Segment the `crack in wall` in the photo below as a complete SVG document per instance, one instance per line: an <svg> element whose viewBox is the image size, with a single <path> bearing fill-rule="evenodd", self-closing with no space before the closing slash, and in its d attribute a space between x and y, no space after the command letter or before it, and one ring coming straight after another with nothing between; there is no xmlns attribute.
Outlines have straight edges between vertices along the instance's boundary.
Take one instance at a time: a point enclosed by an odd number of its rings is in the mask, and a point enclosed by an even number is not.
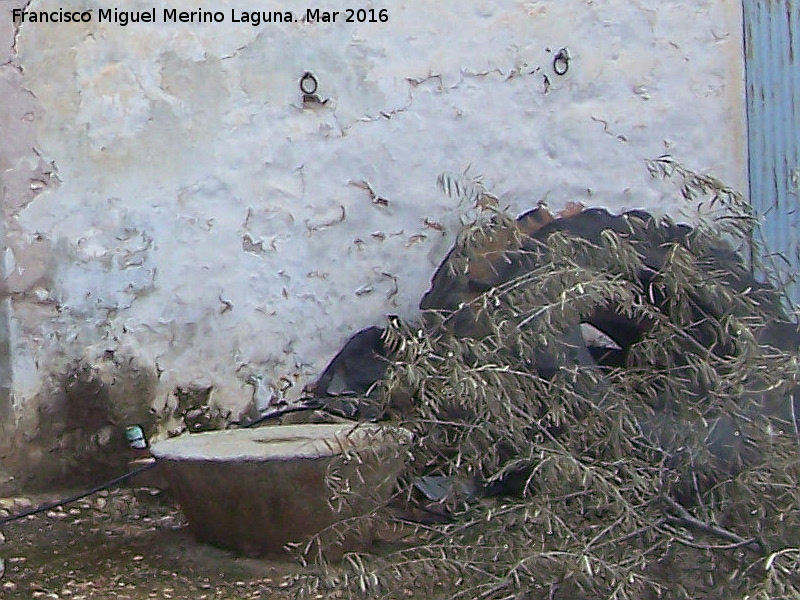
<svg viewBox="0 0 800 600"><path fill-rule="evenodd" d="M13 21L14 33L13 32L12 44L11 48L14 55L18 55L18 40L21 30L22 26L22 22ZM34 0L26 0L21 8L23 12L27 11ZM22 70L20 66L20 71Z"/></svg>
<svg viewBox="0 0 800 600"><path fill-rule="evenodd" d="M357 119L355 123L368 123L383 120L388 120L397 115L408 111L412 108L416 95L414 91L432 81L438 82L438 93L450 92L459 89L467 79L481 79L496 75L504 82L509 81L517 77L530 77L539 74L542 78L542 89L539 93L545 95L549 93L552 87L552 79L542 66L531 67L528 63L524 62L505 71L499 67L474 72L470 67L461 67L459 75L459 80L449 86L444 83L444 74L431 71L426 77L415 77L411 76L405 77L405 81L408 85L407 100L402 106L389 110L379 110L377 114L365 115ZM342 126L343 134L354 125Z"/></svg>
<svg viewBox="0 0 800 600"><path fill-rule="evenodd" d="M604 133L624 143L628 142L628 137L622 134L617 134L611 131L608 121L591 115L591 120L595 122L599 123L603 125Z"/></svg>

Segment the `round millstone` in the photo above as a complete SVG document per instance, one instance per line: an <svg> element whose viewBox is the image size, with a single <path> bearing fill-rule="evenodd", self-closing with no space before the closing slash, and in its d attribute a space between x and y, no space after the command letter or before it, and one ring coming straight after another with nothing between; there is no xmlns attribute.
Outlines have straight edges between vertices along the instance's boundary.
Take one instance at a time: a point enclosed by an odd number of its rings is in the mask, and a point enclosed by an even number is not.
<svg viewBox="0 0 800 600"><path fill-rule="evenodd" d="M405 447L412 436L407 430L373 424L305 424L218 431L186 435L152 444L151 451L198 539L251 556L279 553L289 543L302 543L338 521L369 512L388 498L404 463ZM331 548L322 549L334 561L343 552L369 546L369 533L360 527ZM329 482L339 482L334 486L348 491L337 497Z"/></svg>

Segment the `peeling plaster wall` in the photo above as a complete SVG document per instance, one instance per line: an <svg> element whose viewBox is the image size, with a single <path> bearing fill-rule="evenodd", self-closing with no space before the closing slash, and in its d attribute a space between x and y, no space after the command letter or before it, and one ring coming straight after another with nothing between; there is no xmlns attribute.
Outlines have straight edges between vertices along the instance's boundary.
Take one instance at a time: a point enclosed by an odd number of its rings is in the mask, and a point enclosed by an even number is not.
<svg viewBox="0 0 800 600"><path fill-rule="evenodd" d="M12 299L20 288L15 285L18 273L11 264L14 250L24 256L30 238L16 226L14 218L20 206L34 197L39 192L41 156L37 155L34 125L36 106L32 94L24 89L22 71L16 59L16 48L14 44L14 29L10 16L10 10L24 4L22 0L4 3L0 16L0 219L0 249L3 253L0 263L0 459L15 427L17 411L14 406L12 362L12 352L14 333L11 328ZM6 478L0 461L0 485Z"/></svg>
<svg viewBox="0 0 800 600"><path fill-rule="evenodd" d="M277 387L281 376L296 384L290 395L316 374L350 334L393 313L411 317L434 269L451 245L466 208L436 190L437 174L471 167L512 211L521 211L544 199L556 210L570 200L617 210L639 207L677 214L674 189L648 178L643 161L668 151L693 169L708 170L743 190L746 179L741 17L738 0L442 0L385 0L374 7L388 9L388 23L266 23L258 27L230 21L230 9L260 9L259 2L217 2L226 24L24 24L15 31L9 11L23 2L3 1L0 28L4 66L0 66L0 166L4 187L6 296L10 296L13 398L19 416L76 357L117 363L134 358L158 371L155 407L165 404L176 385L214 386L214 402L238 412L251 397L247 375L260 374ZM315 73L324 106L304 107L297 81L306 70ZM190 0L125 2L130 10L197 10ZM572 59L565 77L552 73L553 53L567 46ZM27 10L58 10L62 5L53 0L33 0ZM344 10L343 3L321 0L314 8ZM78 8L113 8L113 4L84 0ZM389 204L373 203L370 189Z"/></svg>

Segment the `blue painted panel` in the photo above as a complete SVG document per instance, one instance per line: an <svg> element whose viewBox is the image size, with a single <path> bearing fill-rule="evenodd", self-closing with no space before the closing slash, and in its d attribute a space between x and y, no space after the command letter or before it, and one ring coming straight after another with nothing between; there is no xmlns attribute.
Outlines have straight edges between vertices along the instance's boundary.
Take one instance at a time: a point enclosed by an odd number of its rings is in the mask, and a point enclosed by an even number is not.
<svg viewBox="0 0 800 600"><path fill-rule="evenodd" d="M791 281L786 290L795 305L800 304L800 0L743 0L750 187L750 198L757 213L763 217L762 234L768 249L775 254L766 256L765 268L770 268L770 262L784 281Z"/></svg>

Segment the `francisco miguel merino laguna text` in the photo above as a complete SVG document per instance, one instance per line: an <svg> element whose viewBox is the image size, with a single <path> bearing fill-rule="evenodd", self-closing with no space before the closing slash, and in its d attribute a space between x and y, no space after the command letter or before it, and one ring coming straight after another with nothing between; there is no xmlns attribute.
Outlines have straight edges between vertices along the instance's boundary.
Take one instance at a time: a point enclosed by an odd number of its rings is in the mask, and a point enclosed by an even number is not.
<svg viewBox="0 0 800 600"><path fill-rule="evenodd" d="M329 23L342 22L353 23L357 22L384 23L388 21L388 11L384 9L355 9L350 8L340 11L323 11L319 9L306 9L304 19L296 19L291 11L237 11L231 8L230 23L248 23L254 26L264 23L301 21ZM66 11L62 9L55 11L32 11L16 8L11 11L14 22L48 23L93 22L93 10L79 11ZM225 22L225 14L220 11L205 11L201 9L190 11L181 11L165 8L162 15L162 23L218 23ZM154 6L148 11L123 11L115 9L98 9L97 22L113 22L123 27L131 23L156 23L156 10Z"/></svg>

